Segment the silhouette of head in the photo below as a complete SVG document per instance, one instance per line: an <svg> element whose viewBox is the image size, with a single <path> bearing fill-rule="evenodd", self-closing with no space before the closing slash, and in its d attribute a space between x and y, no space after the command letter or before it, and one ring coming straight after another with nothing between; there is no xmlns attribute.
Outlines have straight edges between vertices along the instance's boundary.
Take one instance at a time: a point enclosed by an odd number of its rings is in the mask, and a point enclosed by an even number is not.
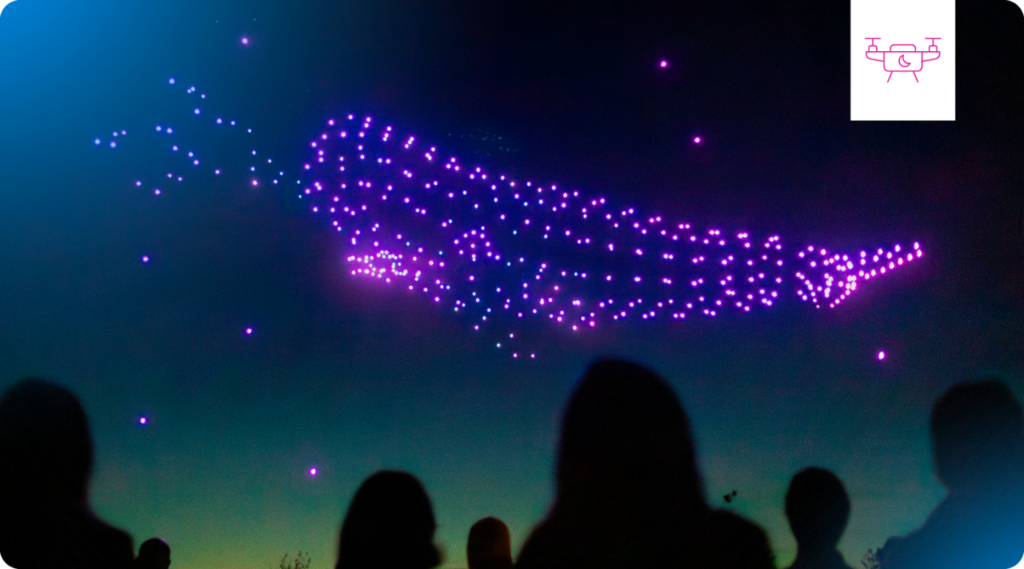
<svg viewBox="0 0 1024 569"><path fill-rule="evenodd" d="M510 534L506 524L496 517L486 517L474 523L470 530L467 545L467 557L469 569L511 569L512 563L510 541Z"/></svg>
<svg viewBox="0 0 1024 569"><path fill-rule="evenodd" d="M850 510L850 501L843 485L839 478L830 471L810 466L798 472L791 481L785 500L785 512L795 538L801 550L834 550L847 526Z"/></svg>
<svg viewBox="0 0 1024 569"><path fill-rule="evenodd" d="M171 551L169 545L160 538L151 538L143 543L140 547L138 556L135 560L134 569L166 569L170 566L171 560Z"/></svg>
<svg viewBox="0 0 1024 569"><path fill-rule="evenodd" d="M979 490L992 484L1001 485L1020 475L1024 462L1024 414L1020 404L1006 386L997 379L975 382L965 382L954 385L936 402L931 415L931 432L934 458L938 477L951 490Z"/></svg>
<svg viewBox="0 0 1024 569"><path fill-rule="evenodd" d="M0 490L8 507L14 507L12 500L25 506L36 507L44 503L55 504L84 504L87 498L87 488L93 462L93 447L85 412L75 395L63 387L41 379L27 378L11 386L0 399Z"/></svg>
<svg viewBox="0 0 1024 569"><path fill-rule="evenodd" d="M421 483L409 473L394 471L380 471L366 479L355 494L341 528L337 569L428 569L440 564L440 556L432 541L436 526L429 498Z"/></svg>
<svg viewBox="0 0 1024 569"><path fill-rule="evenodd" d="M589 367L571 398L563 419L557 470L557 489L556 508L587 516L599 513L630 522L671 516L690 515L707 511L696 463L689 422L672 388L653 371L632 362L610 359L597 361Z"/></svg>

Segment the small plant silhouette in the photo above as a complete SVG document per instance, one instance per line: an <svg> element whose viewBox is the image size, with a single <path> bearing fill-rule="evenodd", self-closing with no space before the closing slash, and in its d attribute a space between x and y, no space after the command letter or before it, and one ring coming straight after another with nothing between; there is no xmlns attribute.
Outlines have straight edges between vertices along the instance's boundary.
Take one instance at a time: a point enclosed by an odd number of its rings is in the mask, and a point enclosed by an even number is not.
<svg viewBox="0 0 1024 569"><path fill-rule="evenodd" d="M862 558L861 561L861 565L866 569L880 569L880 564L876 552L869 548Z"/></svg>
<svg viewBox="0 0 1024 569"><path fill-rule="evenodd" d="M300 551L299 551L294 558L289 560L289 556L287 552L281 560L279 565L279 569L308 569L310 565L311 559L308 552L304 554Z"/></svg>

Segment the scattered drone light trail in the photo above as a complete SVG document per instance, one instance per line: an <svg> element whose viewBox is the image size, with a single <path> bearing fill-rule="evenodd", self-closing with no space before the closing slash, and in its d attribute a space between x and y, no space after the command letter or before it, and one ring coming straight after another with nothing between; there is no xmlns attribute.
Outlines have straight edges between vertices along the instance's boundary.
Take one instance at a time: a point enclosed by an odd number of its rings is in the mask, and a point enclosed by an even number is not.
<svg viewBox="0 0 1024 569"><path fill-rule="evenodd" d="M922 258L923 250L918 243L840 253L816 245L788 248L779 235L705 227L615 204L610 200L555 185L518 180L466 164L390 126L377 126L372 118L351 116L329 120L307 147L312 158L302 165L296 183L305 207L341 236L352 275L400 286L468 319L475 331L489 330L497 349L506 350L514 358L526 357L519 332L527 320L544 322L577 333L625 320L659 322L762 311L795 296L817 308L838 306L863 285ZM253 188L260 185L264 170L262 154L252 149L246 179ZM203 161L173 136L169 149L190 168L199 168ZM194 103L190 120L211 121L220 128L237 125L206 113ZM154 136L173 135L172 127L156 126ZM272 185L284 181L284 170L269 175ZM182 182L182 176L170 171L165 178ZM221 175L221 168L209 168L214 175Z"/></svg>

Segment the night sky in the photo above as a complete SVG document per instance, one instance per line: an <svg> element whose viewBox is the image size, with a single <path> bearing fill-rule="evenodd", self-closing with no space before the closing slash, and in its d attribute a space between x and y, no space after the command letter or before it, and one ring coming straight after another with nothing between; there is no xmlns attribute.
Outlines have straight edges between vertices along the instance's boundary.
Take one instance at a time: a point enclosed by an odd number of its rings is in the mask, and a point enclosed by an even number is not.
<svg viewBox="0 0 1024 569"><path fill-rule="evenodd" d="M404 469L421 478L433 502L446 567L465 567L465 539L474 520L493 514L508 522L515 552L549 505L560 414L575 381L594 357L616 354L649 365L671 381L692 420L708 502L751 518L768 532L781 568L796 555L782 507L789 478L805 465L831 468L846 484L853 510L840 550L855 567L866 550L919 526L945 493L932 471L927 428L932 403L953 382L998 373L1019 398L1024 394L1024 53L1024 15L1009 2L958 2L957 121L944 123L854 123L849 121L849 5L799 0L723 3L503 0L299 2L18 0L0 16L0 389L27 375L50 377L78 393L90 418L97 455L90 500L99 515L141 541L159 535L172 546L173 568L273 568L285 553L310 552L313 569L333 567L341 519L357 486L378 468ZM352 112L370 114L469 164L570 188L668 218L783 237L789 247L813 243L844 252L918 242L928 252L921 260L863 288L836 309L817 309L792 295L765 312L677 320L628 320L582 335L539 324L528 330L537 360L514 360L463 317L412 292L349 274L345 241L299 199L294 180L325 120ZM190 84L206 95L209 107L253 130L250 139L195 129L190 136L196 152L223 160L226 175L165 182L160 196L134 182L170 171L167 148L152 144L154 124L184 124L191 111ZM245 183L250 145L286 172L281 185ZM128 132L117 150L106 146L114 129Z"/></svg>

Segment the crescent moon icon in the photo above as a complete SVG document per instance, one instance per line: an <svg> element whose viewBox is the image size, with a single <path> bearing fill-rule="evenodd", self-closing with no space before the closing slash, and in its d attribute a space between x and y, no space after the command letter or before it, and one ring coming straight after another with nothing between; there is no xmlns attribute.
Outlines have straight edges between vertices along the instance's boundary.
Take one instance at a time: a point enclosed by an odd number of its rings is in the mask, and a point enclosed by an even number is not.
<svg viewBox="0 0 1024 569"><path fill-rule="evenodd" d="M900 55L898 62L901 67L908 67L912 64L906 60L904 55Z"/></svg>

